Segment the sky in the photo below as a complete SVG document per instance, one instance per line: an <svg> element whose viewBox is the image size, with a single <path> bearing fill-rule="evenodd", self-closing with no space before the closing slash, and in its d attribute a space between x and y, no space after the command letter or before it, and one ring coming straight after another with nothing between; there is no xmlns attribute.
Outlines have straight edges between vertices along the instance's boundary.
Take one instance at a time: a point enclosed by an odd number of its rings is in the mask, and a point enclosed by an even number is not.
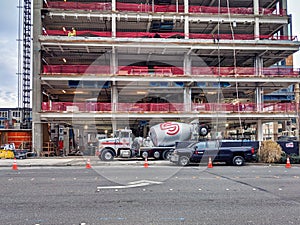
<svg viewBox="0 0 300 225"><path fill-rule="evenodd" d="M17 43L18 35L18 14L19 10L17 7L20 0L0 0L0 57L0 108L13 107L18 107L18 84L17 80L18 64L18 41ZM300 42L300 0L288 0L288 13L293 15L292 19L293 25L293 35L297 35ZM294 55L294 68L300 68L300 51Z"/></svg>

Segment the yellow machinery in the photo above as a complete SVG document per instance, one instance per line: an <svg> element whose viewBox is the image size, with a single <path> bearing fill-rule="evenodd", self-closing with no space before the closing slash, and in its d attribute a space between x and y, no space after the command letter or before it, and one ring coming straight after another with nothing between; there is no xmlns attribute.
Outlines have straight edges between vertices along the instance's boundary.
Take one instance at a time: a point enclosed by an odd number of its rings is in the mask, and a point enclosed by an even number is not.
<svg viewBox="0 0 300 225"><path fill-rule="evenodd" d="M10 150L0 149L0 158L11 159L15 158L14 157L14 153L13 150Z"/></svg>

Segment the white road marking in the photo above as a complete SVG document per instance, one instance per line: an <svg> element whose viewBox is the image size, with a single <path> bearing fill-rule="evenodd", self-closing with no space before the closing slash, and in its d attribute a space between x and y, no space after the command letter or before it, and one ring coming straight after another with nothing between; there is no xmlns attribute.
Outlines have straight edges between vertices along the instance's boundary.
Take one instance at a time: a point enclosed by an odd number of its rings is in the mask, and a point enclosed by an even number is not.
<svg viewBox="0 0 300 225"><path fill-rule="evenodd" d="M123 189L139 187L147 186L153 184L161 184L162 182L153 181L145 180L139 180L141 181L137 181L129 182L128 185L111 186L101 186L97 187L97 190L104 189L116 189L116 191L119 189Z"/></svg>

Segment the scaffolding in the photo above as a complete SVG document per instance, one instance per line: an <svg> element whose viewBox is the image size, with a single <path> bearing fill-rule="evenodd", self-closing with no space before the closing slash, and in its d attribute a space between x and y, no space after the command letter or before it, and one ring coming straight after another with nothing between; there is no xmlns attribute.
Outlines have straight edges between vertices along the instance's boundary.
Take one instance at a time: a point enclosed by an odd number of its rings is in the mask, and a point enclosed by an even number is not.
<svg viewBox="0 0 300 225"><path fill-rule="evenodd" d="M30 104L31 86L30 84L31 80L31 43L32 39L31 34L31 0L24 0L23 4L23 39L18 41L23 41L23 51L22 76L19 80L22 85L18 84L19 92L19 98L20 100L22 95L22 115L21 128L25 129L29 129L31 127L30 122L30 117L31 108ZM20 70L18 75L21 75ZM19 54L21 54L20 49L19 50ZM21 10L18 12L21 14ZM22 7L20 4L19 7ZM20 30L20 23L19 28Z"/></svg>

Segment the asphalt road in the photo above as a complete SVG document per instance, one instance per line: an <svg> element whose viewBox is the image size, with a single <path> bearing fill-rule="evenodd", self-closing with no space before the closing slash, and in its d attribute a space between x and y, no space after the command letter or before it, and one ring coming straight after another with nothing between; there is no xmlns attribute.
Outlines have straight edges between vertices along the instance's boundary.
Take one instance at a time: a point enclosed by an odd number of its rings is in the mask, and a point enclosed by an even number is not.
<svg viewBox="0 0 300 225"><path fill-rule="evenodd" d="M146 168L139 166L114 166L112 167L95 167L88 169L81 167L50 167L20 168L17 172L7 168L0 168L1 200L0 209L1 215L0 224L23 224L27 225L38 224L77 224L126 224L142 225L146 224L179 225L201 224L222 225L265 225L300 224L300 167L294 167L287 169L282 166L246 166L242 167L214 166L211 170L204 167L194 166L183 168L179 168L175 166L150 166Z"/></svg>

